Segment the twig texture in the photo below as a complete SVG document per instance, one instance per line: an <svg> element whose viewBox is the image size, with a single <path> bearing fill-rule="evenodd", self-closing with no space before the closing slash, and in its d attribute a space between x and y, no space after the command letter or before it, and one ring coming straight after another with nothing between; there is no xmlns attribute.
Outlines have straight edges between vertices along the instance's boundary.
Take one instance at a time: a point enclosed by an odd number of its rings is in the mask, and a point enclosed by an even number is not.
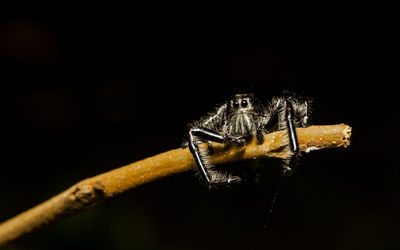
<svg viewBox="0 0 400 250"><path fill-rule="evenodd" d="M74 185L65 191L38 205L0 224L0 246L25 234L33 231L67 216L72 215L103 200L138 186L169 175L195 170L195 162L188 148L179 148L162 153L84 180ZM278 131L264 135L264 144L258 145L255 139L244 147L240 148L214 143L215 154L211 158L215 164L265 157L272 157L284 159L292 156L288 146L288 139L286 131ZM347 147L350 143L351 128L343 123L338 125L316 126L296 129L300 150L306 152L322 148ZM206 147L205 143L200 147Z"/></svg>

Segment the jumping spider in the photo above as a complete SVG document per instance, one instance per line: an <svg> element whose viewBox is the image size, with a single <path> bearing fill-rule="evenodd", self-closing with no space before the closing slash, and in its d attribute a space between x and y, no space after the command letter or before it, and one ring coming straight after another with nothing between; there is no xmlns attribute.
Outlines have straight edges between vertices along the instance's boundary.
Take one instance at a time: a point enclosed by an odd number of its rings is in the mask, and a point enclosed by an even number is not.
<svg viewBox="0 0 400 250"><path fill-rule="evenodd" d="M212 164L209 159L209 155L213 153L212 142L227 143L242 147L255 135L260 144L263 140L263 133L267 133L279 130L287 130L289 139L290 148L293 153L291 158L283 163L284 173L289 172L292 168L292 159L297 156L299 151L295 127L304 127L308 126L309 104L309 100L296 95L285 92L280 96L275 97L265 106L256 98L254 94L237 94L228 99L225 103L216 108L215 110L199 120L189 124L189 131L187 137L187 144L194 158L200 173L210 187L221 184L239 183L242 179L238 176L233 175L231 171L222 170ZM198 144L208 142L208 149L199 149Z"/></svg>

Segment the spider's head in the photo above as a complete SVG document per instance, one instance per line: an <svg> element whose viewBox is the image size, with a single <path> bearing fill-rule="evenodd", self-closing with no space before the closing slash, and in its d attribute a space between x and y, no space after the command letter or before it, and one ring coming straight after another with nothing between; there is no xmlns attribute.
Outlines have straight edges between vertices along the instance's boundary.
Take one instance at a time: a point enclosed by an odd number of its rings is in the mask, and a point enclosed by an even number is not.
<svg viewBox="0 0 400 250"><path fill-rule="evenodd" d="M250 113L254 111L258 111L259 107L260 107L260 103L256 97L252 94L248 94L237 94L231 97L228 102L227 104L228 108L230 114L234 115L235 114L246 113Z"/></svg>
<svg viewBox="0 0 400 250"><path fill-rule="evenodd" d="M228 100L227 105L227 118L228 132L230 136L241 137L248 137L254 134L256 130L257 125L255 124L256 120L256 114L260 113L262 109L261 105L257 98L252 94L237 94Z"/></svg>

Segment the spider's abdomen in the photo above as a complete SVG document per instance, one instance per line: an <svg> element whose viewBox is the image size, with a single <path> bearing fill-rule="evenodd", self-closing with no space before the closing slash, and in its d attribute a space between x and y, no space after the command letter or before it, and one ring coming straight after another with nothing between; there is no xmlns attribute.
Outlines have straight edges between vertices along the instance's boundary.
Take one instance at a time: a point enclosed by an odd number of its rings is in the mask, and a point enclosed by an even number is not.
<svg viewBox="0 0 400 250"><path fill-rule="evenodd" d="M246 137L254 134L256 130L253 117L251 114L243 113L239 113L241 114L236 114L232 116L229 124L228 125L228 132L231 136L236 137Z"/></svg>

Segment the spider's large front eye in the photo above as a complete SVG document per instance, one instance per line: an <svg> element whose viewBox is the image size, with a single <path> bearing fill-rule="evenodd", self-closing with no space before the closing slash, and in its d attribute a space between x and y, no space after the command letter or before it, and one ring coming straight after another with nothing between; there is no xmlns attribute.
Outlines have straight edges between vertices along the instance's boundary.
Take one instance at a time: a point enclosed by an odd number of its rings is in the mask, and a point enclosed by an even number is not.
<svg viewBox="0 0 400 250"><path fill-rule="evenodd" d="M241 105L243 108L247 107L248 106L248 102L246 100L242 100Z"/></svg>
<svg viewBox="0 0 400 250"><path fill-rule="evenodd" d="M238 108L239 106L239 102L237 100L233 102L233 106L234 108Z"/></svg>

